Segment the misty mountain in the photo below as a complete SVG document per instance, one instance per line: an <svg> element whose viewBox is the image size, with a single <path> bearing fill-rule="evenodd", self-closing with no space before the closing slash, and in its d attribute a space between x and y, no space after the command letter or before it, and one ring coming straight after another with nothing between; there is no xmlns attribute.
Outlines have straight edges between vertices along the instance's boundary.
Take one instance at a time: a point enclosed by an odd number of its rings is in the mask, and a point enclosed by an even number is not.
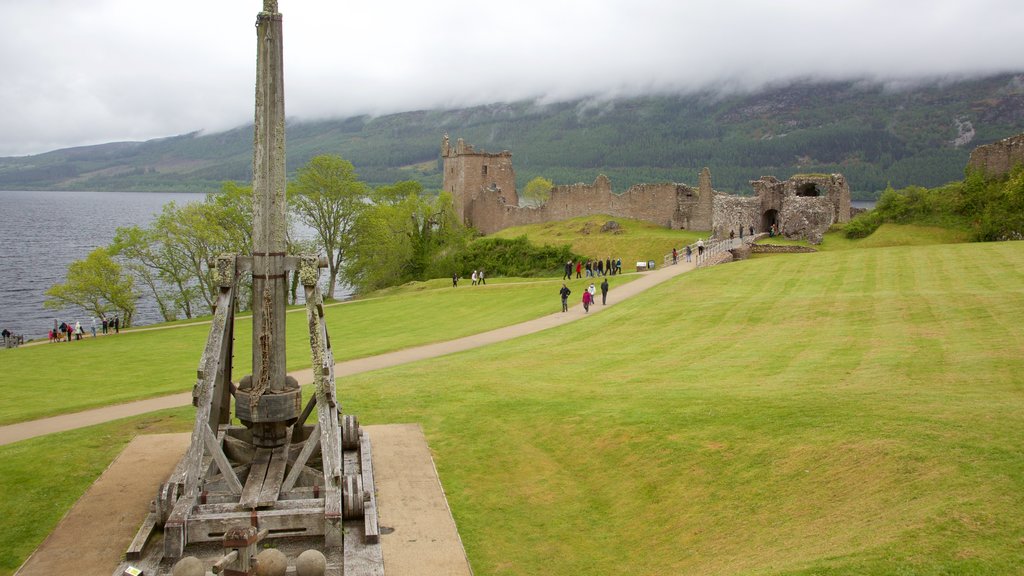
<svg viewBox="0 0 1024 576"><path fill-rule="evenodd" d="M701 167L709 166L716 190L749 193L748 181L766 174L786 178L795 173L844 173L854 191L863 196L892 185L897 188L912 184L934 186L961 178L971 148L1024 131L1024 75L1004 75L986 78L895 88L868 82L807 83L782 85L751 94L704 93L620 99L589 99L558 103L518 102L449 110L419 111L380 116L316 121L288 121L288 170L292 172L316 154L340 154L353 163L364 180L375 185L416 178L431 190L441 187L439 148L443 133L489 151L512 150L520 190L534 176L543 175L558 184L593 181L598 174L605 173L620 192L635 183L669 181L695 184ZM216 191L223 180L251 181L252 128L248 126L214 134L195 133L143 142L116 143L59 150L33 156L0 158L0 189L175 191Z"/></svg>

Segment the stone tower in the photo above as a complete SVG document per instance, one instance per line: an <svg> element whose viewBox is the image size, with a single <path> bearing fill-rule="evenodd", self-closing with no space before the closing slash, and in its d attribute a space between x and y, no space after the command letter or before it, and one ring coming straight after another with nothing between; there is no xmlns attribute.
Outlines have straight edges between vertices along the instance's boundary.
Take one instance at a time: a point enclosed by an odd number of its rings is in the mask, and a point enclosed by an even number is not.
<svg viewBox="0 0 1024 576"><path fill-rule="evenodd" d="M443 138L441 151L443 160L443 189L452 193L456 210L464 223L471 224L470 217L473 201L482 194L495 194L508 206L519 206L511 152L490 153L475 150L460 138L453 148L450 144L449 138L446 133Z"/></svg>

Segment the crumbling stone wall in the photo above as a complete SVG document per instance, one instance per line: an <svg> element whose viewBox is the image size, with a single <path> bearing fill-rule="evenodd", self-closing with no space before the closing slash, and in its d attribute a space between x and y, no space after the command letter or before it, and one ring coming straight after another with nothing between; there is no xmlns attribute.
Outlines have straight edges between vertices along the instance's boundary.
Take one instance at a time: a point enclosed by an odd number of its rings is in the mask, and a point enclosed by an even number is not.
<svg viewBox="0 0 1024 576"><path fill-rule="evenodd" d="M700 191L684 184L668 183L634 185L622 194L614 193L609 179L601 174L591 185L580 183L553 187L548 202L536 207L521 207L507 202L503 196L493 191L484 190L471 199L464 201L464 218L482 233L489 234L508 227L562 220L596 214L604 214L614 217L636 219L671 228L708 229L711 225L709 219L701 220L701 215L711 211L700 206L701 200Z"/></svg>
<svg viewBox="0 0 1024 576"><path fill-rule="evenodd" d="M982 171L989 178L997 178L1007 174L1018 164L1024 164L1024 133L990 144L977 147L971 153L968 164L968 169Z"/></svg>
<svg viewBox="0 0 1024 576"><path fill-rule="evenodd" d="M824 234L832 224L836 222L834 207L828 198L812 197L795 197L787 197L780 215L780 227L783 235L789 238L796 238L805 239L813 244L820 244Z"/></svg>
<svg viewBox="0 0 1024 576"><path fill-rule="evenodd" d="M486 235L508 227L561 220L597 214L640 220L675 229L711 230L715 237L728 237L729 232L767 232L775 223L788 238L805 238L817 244L832 223L849 221L851 214L850 190L843 175L799 175L784 181L768 176L751 182L756 196L745 197L722 194L712 190L710 170L702 169L697 188L677 183L638 184L621 194L615 194L607 177L601 175L591 184L580 183L553 187L548 202L538 207L519 207L510 152L492 154L475 150L460 139L453 148L446 134L442 143L442 157L444 161L444 188L453 194L456 209L465 222Z"/></svg>
<svg viewBox="0 0 1024 576"><path fill-rule="evenodd" d="M718 194L713 199L712 236L720 238L728 238L731 231L739 237L741 227L744 235L748 235L750 227L754 228L755 232L761 231L761 214L760 210L761 200L757 196L746 197Z"/></svg>
<svg viewBox="0 0 1024 576"><path fill-rule="evenodd" d="M852 211L849 187L844 177L840 174L825 175L796 175L783 182L770 175L750 182L760 200L760 220L754 230L767 231L774 222L782 234L789 238L806 239L813 243L820 243L823 235L833 223L850 221Z"/></svg>
<svg viewBox="0 0 1024 576"><path fill-rule="evenodd" d="M506 205L517 206L518 200L511 152L489 153L482 150L478 151L460 139L453 148L446 133L441 150L443 162L443 189L452 193L456 211L464 216L464 223L470 224L468 217L468 206L481 194L487 192L497 195Z"/></svg>

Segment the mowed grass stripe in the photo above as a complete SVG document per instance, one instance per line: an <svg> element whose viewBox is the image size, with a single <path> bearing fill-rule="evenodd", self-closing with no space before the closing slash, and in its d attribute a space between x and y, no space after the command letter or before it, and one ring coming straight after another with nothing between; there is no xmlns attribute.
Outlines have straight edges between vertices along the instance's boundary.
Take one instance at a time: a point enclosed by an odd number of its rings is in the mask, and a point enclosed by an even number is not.
<svg viewBox="0 0 1024 576"><path fill-rule="evenodd" d="M1000 574L1020 559L1019 539L1024 530L1020 492L1024 403L1020 383L1024 341L1024 244L897 248L764 258L688 274L601 315L545 333L447 358L345 379L348 405L366 421L412 420L424 423L475 570L482 574L602 574L963 573ZM962 274L964 261L993 258L1014 262L993 272L988 284ZM993 313L976 317L969 311L981 308Z"/></svg>
<svg viewBox="0 0 1024 576"><path fill-rule="evenodd" d="M1019 440L1024 430L1024 354L1024 243L881 249L762 258L690 273L581 322L486 348L339 380L343 403L365 423L419 421L424 427L476 574L1018 574L1024 525L1024 455ZM21 443L0 450L0 463L19 470L39 451L17 450ZM999 261L983 283L961 273L968 262ZM42 481L19 475L25 490ZM77 447L85 454L104 444ZM45 447L59 455L59 443Z"/></svg>
<svg viewBox="0 0 1024 576"><path fill-rule="evenodd" d="M5 379L18 385L5 387L4 403L0 406L0 425L189 390L194 385L196 369L209 332L208 324L162 330L131 332L70 343L41 345L0 351L0 363ZM537 318L561 310L558 294L561 280L544 279L521 282L492 279L487 285L451 287L450 280L435 280L389 296L331 307L325 312L336 361L342 361L462 337ZM308 336L304 312L287 314L288 371L310 367ZM237 319L234 355L236 380L251 370L251 317ZM615 289L640 276L631 274L610 278L613 298ZM569 284L574 293L579 295L592 279L570 280Z"/></svg>

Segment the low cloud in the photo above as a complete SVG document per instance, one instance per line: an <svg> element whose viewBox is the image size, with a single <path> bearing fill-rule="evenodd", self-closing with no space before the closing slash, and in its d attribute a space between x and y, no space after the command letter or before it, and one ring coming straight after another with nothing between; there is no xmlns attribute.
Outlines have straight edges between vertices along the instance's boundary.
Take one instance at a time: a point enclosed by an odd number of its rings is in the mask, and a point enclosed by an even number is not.
<svg viewBox="0 0 1024 576"><path fill-rule="evenodd" d="M838 80L859 78L896 85L905 82L1024 71L1024 54L1017 39L1024 26L1024 4L1012 0L886 2L865 0L760 2L744 1L607 0L602 2L554 0L501 4L450 0L439 4L408 0L357 3L279 0L285 23L286 102L289 117L312 119L532 99L547 101L710 90L743 92L794 79ZM0 40L0 71L5 81L0 84L0 156L36 153L60 147L123 140L139 140L200 130L217 131L251 122L255 71L255 16L263 3L179 1L168 7L134 0L0 2L9 30Z"/></svg>

